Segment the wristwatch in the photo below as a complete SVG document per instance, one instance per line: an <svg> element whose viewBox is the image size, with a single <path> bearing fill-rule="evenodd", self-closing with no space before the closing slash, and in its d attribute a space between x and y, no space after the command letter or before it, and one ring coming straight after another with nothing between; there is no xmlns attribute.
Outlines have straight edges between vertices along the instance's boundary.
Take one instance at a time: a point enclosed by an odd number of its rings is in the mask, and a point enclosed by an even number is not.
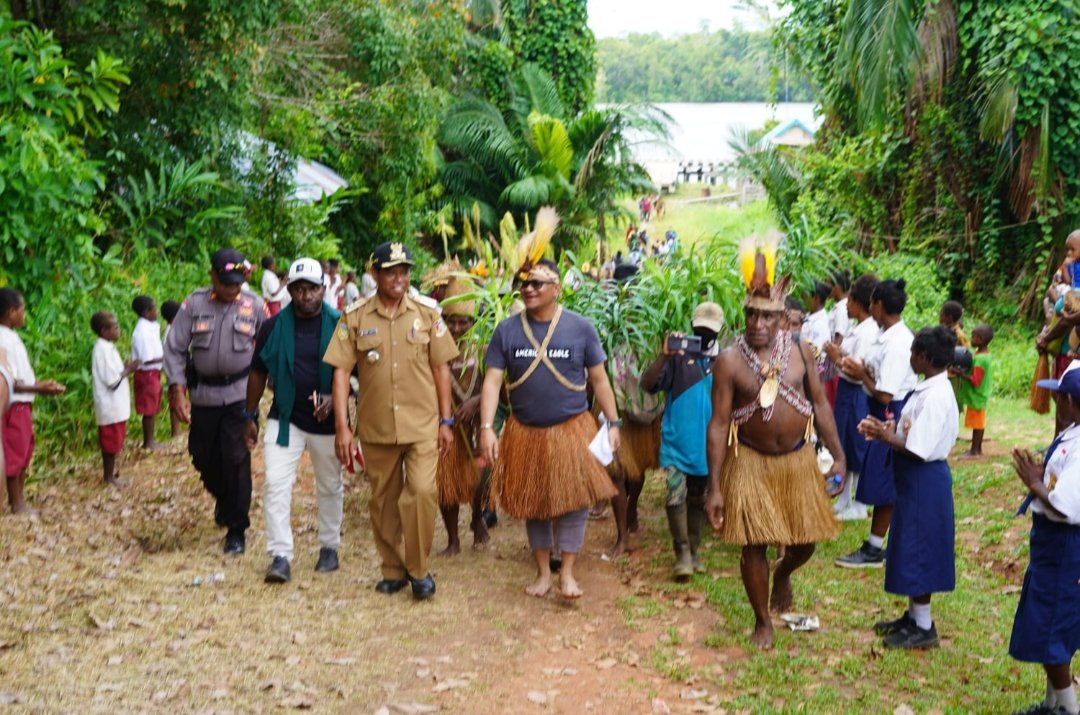
<svg viewBox="0 0 1080 715"><path fill-rule="evenodd" d="M442 426L454 427L457 421L452 417L447 418L440 418L439 425Z"/></svg>
<svg viewBox="0 0 1080 715"><path fill-rule="evenodd" d="M623 419L619 418L615 418L617 419L607 421L610 428L622 428L623 424L624 424Z"/></svg>
<svg viewBox="0 0 1080 715"><path fill-rule="evenodd" d="M258 422L259 415L258 411L250 411L245 409L241 411L241 416L246 420L250 420Z"/></svg>

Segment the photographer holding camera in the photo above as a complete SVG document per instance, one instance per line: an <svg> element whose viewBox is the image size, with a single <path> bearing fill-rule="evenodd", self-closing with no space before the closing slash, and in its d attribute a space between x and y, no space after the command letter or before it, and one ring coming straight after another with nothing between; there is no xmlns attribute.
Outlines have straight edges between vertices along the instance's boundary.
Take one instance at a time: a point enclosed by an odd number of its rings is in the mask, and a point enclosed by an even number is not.
<svg viewBox="0 0 1080 715"><path fill-rule="evenodd" d="M717 338L724 321L723 311L718 304L707 302L697 305L692 320L693 336L676 333L665 335L660 354L641 376L641 388L649 393L666 392L666 403L663 416L659 460L667 479L668 492L665 504L676 557L673 575L676 581L685 582L696 572L705 571L697 558L698 547L705 523L704 509L708 474L706 451L706 428L711 416L712 367L718 351Z"/></svg>

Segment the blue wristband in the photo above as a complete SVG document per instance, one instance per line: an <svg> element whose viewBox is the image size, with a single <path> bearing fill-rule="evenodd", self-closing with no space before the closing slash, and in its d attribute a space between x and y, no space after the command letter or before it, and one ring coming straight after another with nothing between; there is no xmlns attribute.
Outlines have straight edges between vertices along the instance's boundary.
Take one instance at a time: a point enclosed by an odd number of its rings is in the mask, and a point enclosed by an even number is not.
<svg viewBox="0 0 1080 715"><path fill-rule="evenodd" d="M456 424L456 420L452 417L448 418L442 418L438 421L440 426L445 426L454 427Z"/></svg>

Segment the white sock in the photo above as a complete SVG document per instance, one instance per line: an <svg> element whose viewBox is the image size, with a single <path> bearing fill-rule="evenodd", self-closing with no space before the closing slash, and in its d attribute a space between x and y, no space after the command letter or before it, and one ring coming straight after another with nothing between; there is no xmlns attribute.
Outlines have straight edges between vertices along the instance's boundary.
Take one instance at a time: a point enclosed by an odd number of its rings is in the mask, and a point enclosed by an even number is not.
<svg viewBox="0 0 1080 715"><path fill-rule="evenodd" d="M923 630L928 630L932 627L931 612L931 605L928 603L924 604L920 604L910 600L909 607L909 614L919 628Z"/></svg>
<svg viewBox="0 0 1080 715"><path fill-rule="evenodd" d="M1057 702L1056 691L1051 682L1048 675L1046 685L1046 697L1044 701L1044 706L1048 708L1053 709L1057 707Z"/></svg>
<svg viewBox="0 0 1080 715"><path fill-rule="evenodd" d="M1078 705L1076 693L1071 684L1064 689L1055 691L1056 703L1056 707L1061 708L1071 715L1077 715L1080 711L1080 705Z"/></svg>
<svg viewBox="0 0 1080 715"><path fill-rule="evenodd" d="M868 542L870 546L880 549L884 547L884 537L880 537L873 534L870 534L868 538Z"/></svg>

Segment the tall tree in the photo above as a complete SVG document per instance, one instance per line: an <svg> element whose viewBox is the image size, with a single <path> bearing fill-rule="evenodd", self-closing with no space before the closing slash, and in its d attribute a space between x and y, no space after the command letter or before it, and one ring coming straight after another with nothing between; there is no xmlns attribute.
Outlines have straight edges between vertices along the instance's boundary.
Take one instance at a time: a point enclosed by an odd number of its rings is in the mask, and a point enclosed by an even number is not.
<svg viewBox="0 0 1080 715"><path fill-rule="evenodd" d="M519 64L534 63L549 73L556 83L561 100L571 113L580 112L592 103L595 83L595 39L587 24L587 0L503 0L503 18L506 24L510 46Z"/></svg>

